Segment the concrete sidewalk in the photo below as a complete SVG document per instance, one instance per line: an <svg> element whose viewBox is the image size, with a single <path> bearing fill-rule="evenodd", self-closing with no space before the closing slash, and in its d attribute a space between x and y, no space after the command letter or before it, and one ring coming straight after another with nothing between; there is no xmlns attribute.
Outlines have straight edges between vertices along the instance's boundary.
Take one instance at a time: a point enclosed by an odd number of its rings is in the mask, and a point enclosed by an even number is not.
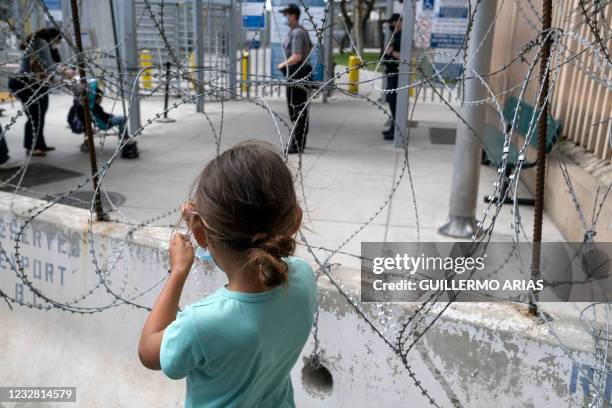
<svg viewBox="0 0 612 408"><path fill-rule="evenodd" d="M359 255L361 241L436 241L449 239L437 233L437 227L445 221L448 211L452 167L453 145L435 144L430 143L428 130L431 126L453 128L457 121L444 105L418 102L414 118L420 125L411 130L408 156L418 213L417 219L407 173L386 206L379 211L389 196L401 170L403 153L382 139L381 132L386 119L383 113L365 101L335 95L324 105L319 98L312 103L308 147L303 157L303 185L297 186L305 208L306 237L311 245L342 250L331 260L358 269L360 260L344 253ZM215 155L215 145L212 132L204 116L196 113L192 103L170 112L169 116L178 121L167 124L156 122L148 126L138 139L141 156L138 160L116 159L103 180L104 189L125 196L126 200L112 216L144 221L175 208L186 199L194 179L203 166ZM68 95L52 95L45 130L47 144L58 147L45 158L33 158L31 162L42 163L78 172L83 176L36 186L26 194L38 197L65 192L82 182L90 171L87 155L78 151L83 136L72 134L67 127L66 116L72 100ZM206 109L218 132L223 118L221 149L226 149L239 141L251 138L267 140L279 145L279 138L271 115L263 108L247 102L207 103ZM498 219L493 237L494 242L511 240L511 206L505 206ZM12 156L22 156L23 118L19 118L16 125L7 131L7 137ZM141 103L142 124L162 110L162 98L149 98ZM479 196L492 193L496 170L482 166ZM96 142L100 164L109 159L117 143L116 137L108 137L103 148ZM547 242L563 239L549 219L545 217L543 237ZM520 207L526 235L531 236L533 207ZM266 101L273 110L287 117L284 99L273 98ZM4 129L19 107L18 103L12 108L7 104L5 115L0 121ZM298 156L291 156L290 163L297 170ZM479 197L479 216L486 206ZM105 100L106 110L111 110L113 101ZM320 248L317 255L324 257L329 252ZM531 196L527 190L519 189L521 196ZM157 223L166 223L176 220L175 216ZM114 111L120 114L120 105L116 104ZM281 131L286 139L286 129L281 126Z"/></svg>

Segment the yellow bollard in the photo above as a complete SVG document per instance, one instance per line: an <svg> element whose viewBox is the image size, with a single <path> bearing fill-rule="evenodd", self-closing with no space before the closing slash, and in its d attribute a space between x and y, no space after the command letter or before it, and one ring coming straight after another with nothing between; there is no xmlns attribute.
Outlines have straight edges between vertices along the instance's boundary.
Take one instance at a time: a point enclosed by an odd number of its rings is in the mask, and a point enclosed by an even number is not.
<svg viewBox="0 0 612 408"><path fill-rule="evenodd" d="M359 90L359 67L361 64L361 60L357 56L351 55L348 61L349 66L348 79L348 90L350 93L357 94Z"/></svg>
<svg viewBox="0 0 612 408"><path fill-rule="evenodd" d="M241 73L241 91L243 92L247 92L248 88L248 83L247 85L248 77L248 73L249 63L248 59L249 55L248 51L245 51L242 56Z"/></svg>
<svg viewBox="0 0 612 408"><path fill-rule="evenodd" d="M152 55L149 50L142 50L140 54L140 63L141 69L144 68L141 77L142 88L146 90L152 89L153 87L152 69L147 67L152 67L153 65L152 59Z"/></svg>

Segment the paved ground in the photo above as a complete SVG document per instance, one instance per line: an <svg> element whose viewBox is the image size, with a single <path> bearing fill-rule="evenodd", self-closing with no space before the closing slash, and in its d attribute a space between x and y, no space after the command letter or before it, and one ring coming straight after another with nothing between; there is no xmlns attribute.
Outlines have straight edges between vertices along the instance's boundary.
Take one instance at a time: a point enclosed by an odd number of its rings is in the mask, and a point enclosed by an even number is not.
<svg viewBox="0 0 612 408"><path fill-rule="evenodd" d="M325 105L319 100L312 103L310 133L306 152L303 157L303 190L305 197L307 236L313 245L336 248L355 232L360 231L341 248L343 252L359 254L361 241L409 241L417 239L418 224L421 241L448 240L437 233L437 227L445 221L448 211L453 145L431 144L428 132L428 127L455 127L455 120L443 105L420 102L414 115L420 126L412 130L409 153L409 161L417 203L418 219L416 215L408 177L404 178L387 206L362 230L363 224L377 213L391 192L402 166L402 152L393 148L391 143L383 140L380 133L385 121L383 113L362 101L335 96ZM127 201L118 208L124 215L137 220L146 220L175 207L187 197L193 179L215 152L213 136L204 116L195 113L195 105L184 105L169 115L178 121L170 124L152 123L138 139L142 158L136 160L116 159L103 181L105 190L125 195ZM246 102L225 103L222 112L220 104L208 104L206 110L218 130L223 116L222 150L247 138L264 139L278 143L274 122L265 109ZM88 155L78 152L82 137L71 133L66 124L66 115L72 99L62 95L52 95L45 131L47 143L58 148L45 158L34 158L33 161L76 171L84 175L89 173ZM34 187L39 194L60 193L68 190L83 180L82 176ZM510 239L510 207L506 206L498 219L493 240L506 241ZM7 132L11 153L16 156L25 154L21 146L23 122L22 118ZM142 123L162 109L162 98L151 98L142 103ZM490 193L495 177L494 168L482 167L479 196ZM103 149L97 144L100 162L108 160L117 142L115 138L108 138ZM563 239L549 219L545 218L544 240L558 240ZM531 231L532 207L521 207L521 215L527 231ZM270 108L287 117L283 99L270 99ZM358 268L358 259L340 253L334 260ZM12 108L6 104L7 111L0 121L4 128L16 111L18 103ZM297 157L291 157L291 165L297 168ZM523 189L522 196L531 195ZM113 102L105 101L109 109ZM480 212L485 204L479 202Z"/></svg>

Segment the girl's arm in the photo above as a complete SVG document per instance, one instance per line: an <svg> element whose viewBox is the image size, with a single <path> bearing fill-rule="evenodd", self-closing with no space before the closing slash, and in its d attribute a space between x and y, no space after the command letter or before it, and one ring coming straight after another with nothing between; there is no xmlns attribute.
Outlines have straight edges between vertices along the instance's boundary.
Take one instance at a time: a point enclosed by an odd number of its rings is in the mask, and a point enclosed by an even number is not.
<svg viewBox="0 0 612 408"><path fill-rule="evenodd" d="M170 256L170 275L146 321L142 331L139 343L138 352L141 363L147 368L155 370L160 370L160 348L165 329L175 320L179 302L183 287L194 260L194 250L189 238L182 234L175 234L171 240L169 252Z"/></svg>

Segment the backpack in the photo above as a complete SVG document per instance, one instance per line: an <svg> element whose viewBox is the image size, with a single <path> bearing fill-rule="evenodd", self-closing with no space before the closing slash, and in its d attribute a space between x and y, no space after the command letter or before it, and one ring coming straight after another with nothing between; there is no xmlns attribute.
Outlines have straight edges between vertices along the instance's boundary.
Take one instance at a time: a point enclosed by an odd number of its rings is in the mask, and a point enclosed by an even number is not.
<svg viewBox="0 0 612 408"><path fill-rule="evenodd" d="M85 125L84 112L83 107L78 100L75 99L72 106L69 110L67 120L70 127L73 133L80 134L85 133Z"/></svg>

